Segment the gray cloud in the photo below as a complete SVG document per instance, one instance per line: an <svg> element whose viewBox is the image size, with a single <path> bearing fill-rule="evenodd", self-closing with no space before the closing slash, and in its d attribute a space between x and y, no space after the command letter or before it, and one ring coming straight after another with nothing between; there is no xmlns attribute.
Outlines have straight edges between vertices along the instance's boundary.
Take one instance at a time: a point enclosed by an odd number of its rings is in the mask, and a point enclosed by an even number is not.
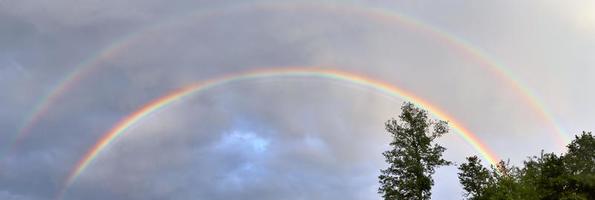
<svg viewBox="0 0 595 200"><path fill-rule="evenodd" d="M97 68L74 84L48 112L16 150L0 149L0 199L51 200L62 187L67 175L81 156L114 124L144 104L177 88L194 82L249 69L323 65L331 68L355 72L380 79L412 92L441 108L477 134L496 153L517 163L542 149L558 150L551 128L511 85L469 54L421 29L404 24L397 19L378 18L371 9L332 2L306 4L302 2L277 3L263 2L239 4L229 1L126 1L94 1L82 3L77 1L0 1L0 123L1 145L7 146L37 103L76 66L97 58L98 52L123 39L129 43L98 63ZM195 94L142 120L110 145L67 190L66 199L378 199L376 179L378 170L384 166L381 154L389 141L382 122L398 114L402 99L384 95L367 88L348 83L307 77L283 78L278 77L229 83ZM582 21L590 19L580 5L555 5L539 2L472 2L449 1L442 3L420 2L377 2L375 6L403 13L463 39L485 52L534 92L566 131L593 130L589 113L593 112L590 75L594 75L592 53L595 48L592 27ZM459 198L461 190L457 183L454 166L438 170L434 195L441 198ZM465 156L477 153L454 132L439 141L448 148L446 158L460 162Z"/></svg>

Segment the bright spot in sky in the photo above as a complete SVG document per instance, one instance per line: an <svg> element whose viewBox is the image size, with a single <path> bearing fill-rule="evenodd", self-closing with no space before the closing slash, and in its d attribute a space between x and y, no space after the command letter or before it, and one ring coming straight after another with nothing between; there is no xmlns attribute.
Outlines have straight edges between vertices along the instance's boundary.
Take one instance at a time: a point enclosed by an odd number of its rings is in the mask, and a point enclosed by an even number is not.
<svg viewBox="0 0 595 200"><path fill-rule="evenodd" d="M304 144L305 142L306 146L313 149L322 150L326 148L326 145L324 141L320 138L311 136L312 135L307 135L304 139Z"/></svg>
<svg viewBox="0 0 595 200"><path fill-rule="evenodd" d="M581 29L585 29L589 31L595 31L595 1L591 1L584 4L583 7L579 7L579 8L575 10L577 16L576 18L577 24Z"/></svg>
<svg viewBox="0 0 595 200"><path fill-rule="evenodd" d="M587 11L587 13L589 13L587 17L587 23L591 24L591 27L595 28L595 2L591 3L590 7Z"/></svg>
<svg viewBox="0 0 595 200"><path fill-rule="evenodd" d="M270 142L269 140L262 137L253 132L237 130L224 134L220 142L217 147L223 149L236 148L234 147L245 148L251 148L254 152L261 153L267 150L268 146L269 146Z"/></svg>

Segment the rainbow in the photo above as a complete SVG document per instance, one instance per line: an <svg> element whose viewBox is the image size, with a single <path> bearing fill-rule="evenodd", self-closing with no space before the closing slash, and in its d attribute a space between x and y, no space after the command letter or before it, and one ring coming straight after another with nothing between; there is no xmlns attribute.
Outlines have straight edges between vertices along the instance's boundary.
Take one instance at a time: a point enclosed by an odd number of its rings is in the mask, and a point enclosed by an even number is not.
<svg viewBox="0 0 595 200"><path fill-rule="evenodd" d="M325 69L309 67L296 67L292 68L262 69L231 74L199 82L180 88L164 96L160 97L141 107L121 120L101 137L98 141L77 163L67 178L58 199L61 199L67 189L76 179L98 156L105 149L134 125L138 123L143 119L159 110L163 109L175 102L180 100L193 94L199 93L215 87L234 82L275 77L311 77L335 80L346 82L373 89L388 95L401 98L405 100L413 102L425 109L437 117L444 120L448 120L451 127L490 164L496 164L499 159L498 156L482 143L477 136L464 126L457 120L433 104L409 92L385 82L349 72L330 69Z"/></svg>
<svg viewBox="0 0 595 200"><path fill-rule="evenodd" d="M486 53L467 42L439 29L414 19L387 9L368 6L355 3L345 4L333 4L328 2L324 3L294 4L285 3L283 4L267 2L266 4L258 5L245 4L223 10L200 10L175 17L158 24L127 35L108 46L79 65L44 96L36 105L26 119L12 142L13 146L28 135L31 130L63 95L87 75L98 68L103 61L110 59L122 52L135 43L143 41L151 33L161 30L167 25L175 25L197 17L205 17L233 13L233 11L244 11L258 8L263 9L289 10L302 9L306 11L313 10L322 10L328 12L346 13L365 17L387 23L396 23L408 29L415 30L434 38L441 43L459 51L475 62L487 68L514 89L523 99L547 124L551 126L556 133L555 137L562 147L569 142L571 138L556 122L554 116L539 99L536 94L524 85L500 64L489 58Z"/></svg>

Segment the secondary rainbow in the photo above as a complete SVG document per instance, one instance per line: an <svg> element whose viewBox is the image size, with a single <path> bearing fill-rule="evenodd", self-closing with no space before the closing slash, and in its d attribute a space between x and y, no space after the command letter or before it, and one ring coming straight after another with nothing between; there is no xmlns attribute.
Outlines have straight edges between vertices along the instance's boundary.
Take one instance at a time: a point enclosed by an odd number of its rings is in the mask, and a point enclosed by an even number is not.
<svg viewBox="0 0 595 200"><path fill-rule="evenodd" d="M60 200L67 189L87 167L96 159L98 155L120 136L140 121L150 115L190 95L202 92L211 88L233 82L267 78L292 77L304 77L328 79L346 82L370 88L380 92L406 100L411 101L427 110L432 114L441 119L449 121L450 126L490 164L495 164L499 160L498 156L483 144L475 134L465 127L456 119L435 105L409 92L383 81L374 79L345 71L307 67L293 67L295 68L265 69L253 70L224 76L195 83L176 90L166 95L156 99L141 107L136 111L125 117L121 120L101 137L98 141L83 157L75 166L67 178L64 186L58 196Z"/></svg>
<svg viewBox="0 0 595 200"><path fill-rule="evenodd" d="M98 55L92 56L99 59L90 59L76 67L49 90L34 107L34 109L27 116L17 134L11 142L11 150L15 148L18 143L28 135L33 127L45 116L52 106L56 104L64 94L76 86L79 81L83 79L87 74L91 74L96 68L93 66L98 66L103 61L115 56L120 49L125 47L121 45L114 44Z"/></svg>

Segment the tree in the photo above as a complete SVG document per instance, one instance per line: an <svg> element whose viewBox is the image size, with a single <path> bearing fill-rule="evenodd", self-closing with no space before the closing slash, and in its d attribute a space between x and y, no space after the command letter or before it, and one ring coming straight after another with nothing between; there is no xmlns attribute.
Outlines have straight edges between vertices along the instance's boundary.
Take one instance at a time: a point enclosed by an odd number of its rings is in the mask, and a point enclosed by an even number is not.
<svg viewBox="0 0 595 200"><path fill-rule="evenodd" d="M460 166L459 178L470 199L491 199L498 200L502 199L543 200L552 200L556 199L572 200L579 200L595 199L595 138L591 133L583 132L581 136L576 136L574 140L568 145L568 152L564 154L559 155L552 153L541 153L540 157L534 156L525 161L522 168L514 167L503 161L499 162L497 166L493 166L487 182L483 182L485 179L485 168L479 164L476 157L467 158L468 162Z"/></svg>
<svg viewBox="0 0 595 200"><path fill-rule="evenodd" d="M559 156L552 153L541 153L541 157L534 157L524 163L525 165L520 176L521 182L524 188L528 188L524 193L533 192L541 199L595 199L595 139L590 133L584 132L581 136L576 136L574 140L567 146L568 152Z"/></svg>
<svg viewBox="0 0 595 200"><path fill-rule="evenodd" d="M519 174L519 183L524 197L528 197L525 199L551 199L552 196L555 195L553 191L550 190L552 184L552 180L551 172L557 171L562 172L563 170L555 166L559 166L559 157L552 153L544 154L543 149L539 158L538 156L529 157L528 161L524 161L524 167L520 169Z"/></svg>
<svg viewBox="0 0 595 200"><path fill-rule="evenodd" d="M567 190L569 194L568 196L572 195L573 198L580 199L595 199L595 138L591 132L584 132L579 136L575 136L575 139L567 146L568 150L567 154L562 159L567 170L566 175Z"/></svg>
<svg viewBox="0 0 595 200"><path fill-rule="evenodd" d="M489 170L482 165L481 164L479 158L476 156L467 157L467 163L461 164L458 169L462 172L458 173L459 182L463 185L463 189L466 191L465 195L468 199L473 200L477 200L486 199L486 190L492 181L492 177Z"/></svg>
<svg viewBox="0 0 595 200"><path fill-rule="evenodd" d="M595 174L595 138L591 132L584 132L579 136L575 136L575 139L567 147L568 151L564 158L573 174Z"/></svg>
<svg viewBox="0 0 595 200"><path fill-rule="evenodd" d="M501 160L496 166L492 166L492 170L491 175L494 181L488 186L485 192L485 196L489 198L486 199L501 200L524 200L522 197L521 188L519 182L519 172L520 170L516 167L510 165L509 161L505 161Z"/></svg>
<svg viewBox="0 0 595 200"><path fill-rule="evenodd" d="M427 112L419 108L408 102L402 106L402 112L398 120L394 119L388 120L385 124L386 130L392 136L391 149L384 152L385 160L389 164L388 168L380 171L379 182L381 185L378 190L385 200L419 200L430 199L431 193L431 188L434 184L432 176L435 172L436 167L452 164L442 158L442 154L446 149L433 141L448 132L448 124L444 121L435 121L428 119Z"/></svg>

